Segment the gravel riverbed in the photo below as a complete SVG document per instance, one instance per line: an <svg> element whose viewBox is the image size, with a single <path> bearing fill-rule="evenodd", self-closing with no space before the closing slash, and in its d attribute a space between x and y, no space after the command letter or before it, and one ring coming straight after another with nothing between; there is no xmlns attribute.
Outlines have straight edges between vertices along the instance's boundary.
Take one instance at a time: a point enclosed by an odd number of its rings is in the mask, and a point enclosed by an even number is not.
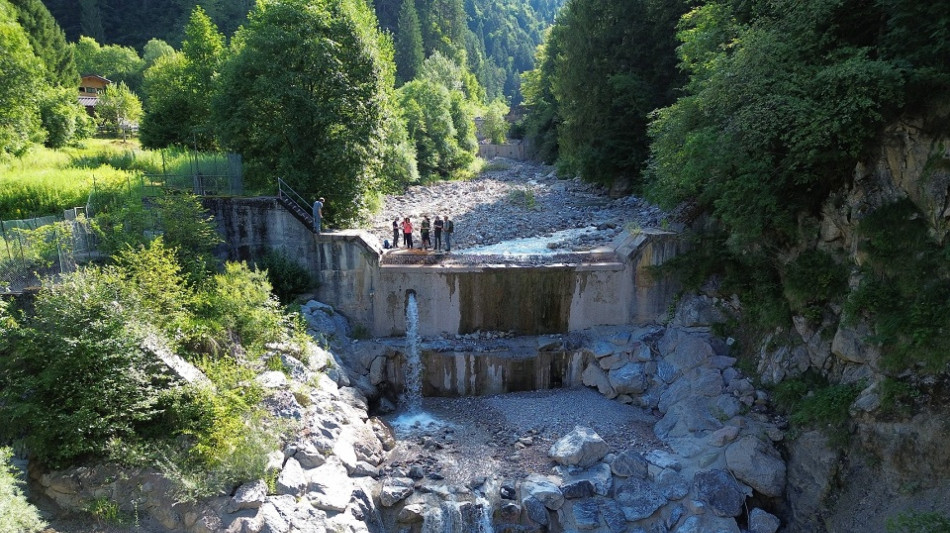
<svg viewBox="0 0 950 533"><path fill-rule="evenodd" d="M579 179L559 179L553 167L533 162L525 162L496 158L486 165L486 170L474 179L463 181L447 181L410 187L404 194L386 196L383 209L372 219L370 231L382 241L393 239L392 221L409 217L414 225L414 245L420 246L419 230L423 216L428 215L433 222L436 216L450 216L455 224L452 252L477 252L494 245L487 253L516 253L526 246L541 246L551 251L584 251L608 244L625 227L657 227L666 216L664 212L635 195L611 199L603 187L583 182Z"/></svg>

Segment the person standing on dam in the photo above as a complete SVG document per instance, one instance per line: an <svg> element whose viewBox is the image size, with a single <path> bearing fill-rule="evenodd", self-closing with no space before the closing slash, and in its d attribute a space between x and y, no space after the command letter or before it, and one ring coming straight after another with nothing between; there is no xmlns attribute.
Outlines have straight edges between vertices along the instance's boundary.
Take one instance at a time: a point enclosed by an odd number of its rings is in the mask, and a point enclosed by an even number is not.
<svg viewBox="0 0 950 533"><path fill-rule="evenodd" d="M313 220L314 232L320 235L322 228L322 220L323 216L322 211L325 201L324 197L320 197L317 201L315 201L312 208Z"/></svg>
<svg viewBox="0 0 950 533"><path fill-rule="evenodd" d="M444 225L444 223L441 216L436 216L433 224L434 230L434 249L438 251L442 251L442 236Z"/></svg>
<svg viewBox="0 0 950 533"><path fill-rule="evenodd" d="M446 252L451 252L451 239L454 232L454 223L447 214L444 218L445 247Z"/></svg>
<svg viewBox="0 0 950 533"><path fill-rule="evenodd" d="M413 248L412 236L412 232L413 228L409 217L405 217L402 224L402 228L404 240L404 247L411 249Z"/></svg>

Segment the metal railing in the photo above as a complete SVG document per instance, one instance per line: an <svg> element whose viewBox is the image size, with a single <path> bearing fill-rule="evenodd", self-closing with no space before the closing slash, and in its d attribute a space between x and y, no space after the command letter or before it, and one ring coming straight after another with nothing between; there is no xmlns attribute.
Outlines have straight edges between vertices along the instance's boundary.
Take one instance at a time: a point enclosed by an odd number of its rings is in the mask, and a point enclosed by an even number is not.
<svg viewBox="0 0 950 533"><path fill-rule="evenodd" d="M287 201L295 205L298 209L304 213L309 214L311 203L306 200L290 187L282 178L278 178L278 198L282 198Z"/></svg>

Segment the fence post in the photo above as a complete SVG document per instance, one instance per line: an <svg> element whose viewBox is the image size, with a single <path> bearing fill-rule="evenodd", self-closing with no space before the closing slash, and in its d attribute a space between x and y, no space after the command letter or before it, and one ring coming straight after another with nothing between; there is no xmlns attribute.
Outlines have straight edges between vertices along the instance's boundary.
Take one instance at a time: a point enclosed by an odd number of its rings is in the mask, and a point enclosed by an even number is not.
<svg viewBox="0 0 950 533"><path fill-rule="evenodd" d="M0 235L3 239L7 253L7 259L12 261L12 254L11 254L8 240L6 236L5 228L2 220L0 220Z"/></svg>

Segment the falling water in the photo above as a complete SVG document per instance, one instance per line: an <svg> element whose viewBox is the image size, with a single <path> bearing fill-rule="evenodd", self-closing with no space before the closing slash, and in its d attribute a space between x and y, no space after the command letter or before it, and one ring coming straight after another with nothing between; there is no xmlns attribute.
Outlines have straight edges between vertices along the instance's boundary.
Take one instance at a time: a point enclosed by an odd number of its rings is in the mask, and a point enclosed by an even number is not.
<svg viewBox="0 0 950 533"><path fill-rule="evenodd" d="M480 513L476 531L478 533L495 533L492 524L492 514L491 503L486 499L482 497L478 497L476 500L476 507L479 509Z"/></svg>
<svg viewBox="0 0 950 533"><path fill-rule="evenodd" d="M407 362L407 369L405 378L406 384L406 405L408 413L417 413L421 411L422 397L422 367L419 348L420 341L418 331L419 321L417 301L414 293L410 292L408 296L407 309L407 341L408 345Z"/></svg>

